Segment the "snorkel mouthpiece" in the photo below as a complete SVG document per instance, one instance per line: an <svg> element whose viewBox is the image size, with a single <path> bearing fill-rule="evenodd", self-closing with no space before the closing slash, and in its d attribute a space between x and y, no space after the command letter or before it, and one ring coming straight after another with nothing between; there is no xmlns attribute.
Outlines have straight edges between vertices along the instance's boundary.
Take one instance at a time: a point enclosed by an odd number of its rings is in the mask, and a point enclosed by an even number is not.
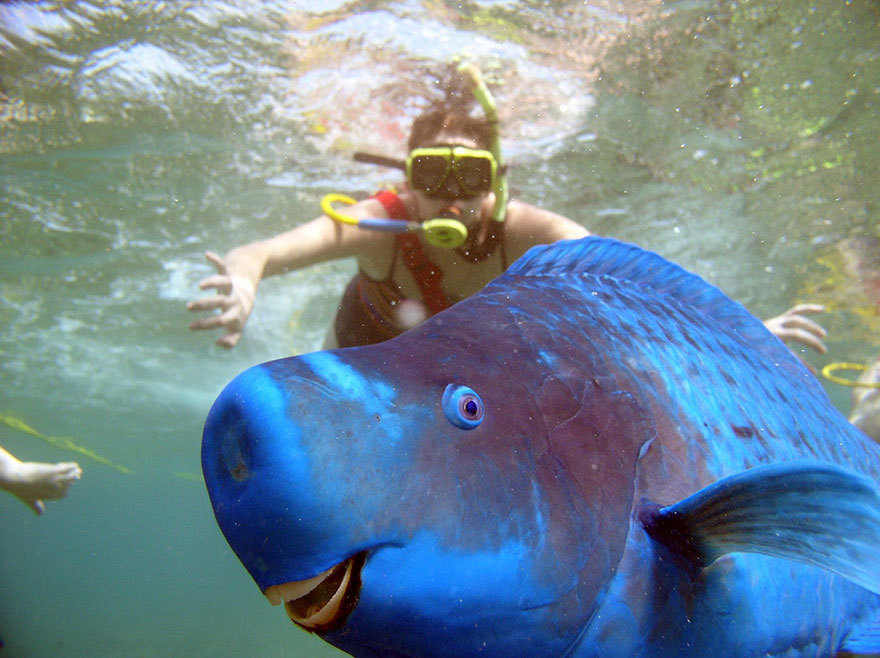
<svg viewBox="0 0 880 658"><path fill-rule="evenodd" d="M458 208L451 206L443 211L440 217L429 219L421 224L424 231L426 240L431 244L438 247L453 248L459 247L467 240L468 230L460 220L461 212Z"/></svg>

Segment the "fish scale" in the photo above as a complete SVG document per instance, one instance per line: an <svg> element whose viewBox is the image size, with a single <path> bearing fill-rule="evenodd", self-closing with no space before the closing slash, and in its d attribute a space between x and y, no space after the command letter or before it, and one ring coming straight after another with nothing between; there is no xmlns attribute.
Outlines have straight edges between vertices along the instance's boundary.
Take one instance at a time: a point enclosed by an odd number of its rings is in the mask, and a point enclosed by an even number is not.
<svg viewBox="0 0 880 658"><path fill-rule="evenodd" d="M608 362L625 363L620 355L637 353L648 361L633 376L644 379L648 370L662 378L667 397L676 399L676 409L686 413L694 426L699 418L728 418L729 430L722 433L727 442L699 443L715 449L716 474L748 468L758 462L780 457L810 456L841 462L876 478L877 449L875 444L859 442L844 452L838 449L852 432L847 425L816 428L817 441L808 441L799 422L816 418L809 408L829 409L830 402L815 377L793 359L787 349L774 337L762 337L776 349L757 352L736 335L718 332L714 325L688 312L677 315L677 300L657 300L653 290L641 291L638 285L601 276L577 274L578 286L591 292L583 296L583 308L570 314L581 327L599 325L602 334L587 336L590 342L608 351ZM743 438L736 428L748 428L748 435L757 439L765 436L764 455L755 450L743 450L743 457L726 466L720 463L736 452ZM722 396L736 405L736 400L749 400L748 412L730 417L730 406L726 411L714 408ZM797 378L797 386L782 386L775 372L776 368L785 368L785 377ZM654 319L654 326L646 326L641 315L632 311L646 308ZM684 342L700 349L684 353L691 359L685 364L680 361ZM727 357L724 364L711 363L711 355L721 352ZM693 376L696 372L701 378L699 390L694 390ZM725 367L737 366L738 376L731 375ZM795 435L804 440L801 447L791 441ZM593 297L599 297L603 305L591 304ZM620 287L628 283L629 291L620 294ZM615 294L604 291L606 287L618 288ZM695 370L686 370L686 365L697 366ZM530 283L533 288L542 285L538 282ZM503 278L496 285L507 285Z"/></svg>

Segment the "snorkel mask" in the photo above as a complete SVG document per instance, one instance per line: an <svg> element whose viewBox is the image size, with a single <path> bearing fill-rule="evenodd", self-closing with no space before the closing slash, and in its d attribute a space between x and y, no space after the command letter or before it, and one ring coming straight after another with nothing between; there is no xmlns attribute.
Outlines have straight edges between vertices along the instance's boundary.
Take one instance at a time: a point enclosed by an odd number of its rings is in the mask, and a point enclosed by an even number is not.
<svg viewBox="0 0 880 658"><path fill-rule="evenodd" d="M411 188L422 192L429 197L453 199L469 199L492 191L498 168L494 155L489 151L452 145L415 148L406 159L406 175Z"/></svg>
<svg viewBox="0 0 880 658"><path fill-rule="evenodd" d="M492 191L495 196L495 203L491 217L493 221L504 222L508 198L505 170L501 157L497 112L494 100L477 68L470 64L462 64L457 69L470 77L474 96L479 103L493 131L489 150L467 148L462 146L436 146L414 149L405 161L359 152L354 156L357 161L405 170L410 186L432 197L457 198L470 198ZM420 222L405 222L384 218L372 218L358 219L342 213L333 207L334 203L355 204L355 200L341 194L328 194L321 201L322 211L334 220L367 229L394 232L424 231L426 240L432 245L450 248L460 247L467 240L468 232L464 224L453 217L439 217Z"/></svg>

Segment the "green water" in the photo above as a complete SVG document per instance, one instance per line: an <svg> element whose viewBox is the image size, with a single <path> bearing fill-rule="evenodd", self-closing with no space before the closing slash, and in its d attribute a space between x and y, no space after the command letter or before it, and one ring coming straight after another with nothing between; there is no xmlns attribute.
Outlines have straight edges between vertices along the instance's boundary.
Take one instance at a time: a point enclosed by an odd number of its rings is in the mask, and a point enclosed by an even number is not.
<svg viewBox="0 0 880 658"><path fill-rule="evenodd" d="M318 348L353 263L336 261L264 282L242 343L230 353L185 328L191 319L184 306L210 268L201 255L272 234L316 216L324 192L367 194L386 180L387 172L350 162L354 147L396 153L439 64L462 52L478 61L497 92L515 195L570 216L595 232L640 243L697 271L764 318L802 300L826 303L829 355L802 354L815 367L833 360L866 361L880 351L878 295L851 265L878 259L880 71L880 19L876 2L595 2L244 2L31 2L0 5L0 415L19 419L46 437L66 437L132 472L124 473L0 422L0 443L23 460L79 460L84 477L40 519L8 495L0 496L0 634L8 656L331 656L339 653L290 625L282 611L270 607L231 553L216 527L199 473L200 425L215 395L233 375L256 362ZM829 383L828 392L843 411L848 410L848 391Z"/></svg>

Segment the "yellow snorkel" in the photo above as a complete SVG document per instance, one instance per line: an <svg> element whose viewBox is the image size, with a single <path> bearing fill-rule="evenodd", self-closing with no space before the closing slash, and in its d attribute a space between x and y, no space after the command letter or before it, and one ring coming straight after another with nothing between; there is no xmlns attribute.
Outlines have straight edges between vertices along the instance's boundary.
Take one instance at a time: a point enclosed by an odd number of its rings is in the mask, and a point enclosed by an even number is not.
<svg viewBox="0 0 880 658"><path fill-rule="evenodd" d="M359 219L342 213L333 207L333 203L342 203L348 205L356 204L356 200L345 195L334 193L324 195L321 201L321 208L325 215L339 222L367 229L397 233L423 231L426 239L430 244L441 247L452 248L462 245L467 238L467 230L461 222L452 218L434 218L421 223L412 221L406 222L394 219L384 218L367 218Z"/></svg>
<svg viewBox="0 0 880 658"><path fill-rule="evenodd" d="M834 374L837 370L844 370L860 372L867 370L867 366L857 363L836 362L827 364L820 373L827 379L838 384L850 387L863 388L880 388L880 382L872 381L861 381L850 379Z"/></svg>
<svg viewBox="0 0 880 658"><path fill-rule="evenodd" d="M489 149L493 155L498 165L498 174L495 179L494 189L495 201L492 217L493 221L504 222L508 198L507 182L501 155L499 125L497 111L494 99L484 82L478 69L470 63L463 63L458 67L458 71L467 74L471 79L474 96L481 106L486 117L492 128L492 141Z"/></svg>
<svg viewBox="0 0 880 658"><path fill-rule="evenodd" d="M339 203L351 205L357 202L344 194L326 194L321 201L321 208L325 215L338 222L367 229L400 233L422 231L428 243L438 247L457 248L466 242L468 234L466 226L460 221L452 217L437 217L421 222L407 222L385 218L356 218L341 212L332 204ZM483 150L484 158L493 159L492 168L493 176L492 191L496 197L491 218L498 223L505 219L508 196L505 168L502 164L497 112L494 100L477 68L471 64L466 63L458 66L458 71L468 76L471 82L473 95L480 105L492 130L491 143L487 153ZM358 161L401 169L408 172L409 163L391 158L358 152L354 157ZM468 149L459 149L465 151L478 152Z"/></svg>

